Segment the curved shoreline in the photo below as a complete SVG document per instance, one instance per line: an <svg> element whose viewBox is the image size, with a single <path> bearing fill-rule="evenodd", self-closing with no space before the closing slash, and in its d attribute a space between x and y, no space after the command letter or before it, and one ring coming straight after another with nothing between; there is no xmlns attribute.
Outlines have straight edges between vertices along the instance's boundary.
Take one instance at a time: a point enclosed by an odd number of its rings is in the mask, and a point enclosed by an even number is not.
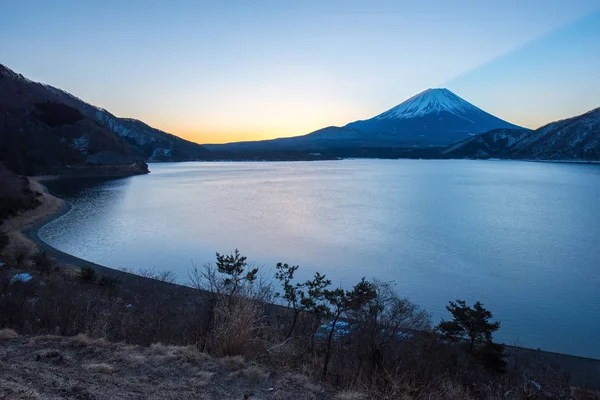
<svg viewBox="0 0 600 400"><path fill-rule="evenodd" d="M60 208L46 214L19 231L27 239L34 243L39 250L44 252L56 262L64 267L71 268L91 268L101 275L116 277L125 285L140 283L152 286L155 290L176 289L181 296L181 300L198 298L198 290L181 284L165 282L104 266L69 254L58 249L43 241L39 236L39 232L44 226L67 213L72 209L72 205L67 201L54 196L49 192L43 181L57 178L51 177L34 177L29 178L41 187L45 196L60 200ZM600 391L600 360L592 358L514 346L505 345L507 355L514 359L521 358L535 360L540 358L546 361L559 366L571 374L571 384L593 388Z"/></svg>
<svg viewBox="0 0 600 400"><path fill-rule="evenodd" d="M34 244L38 250L44 252L56 263L65 268L74 269L91 268L101 275L109 276L118 278L123 284L130 284L134 282L148 284L165 289L180 289L188 295L197 296L198 290L194 288L176 283L166 282L98 264L70 254L56 248L42 240L39 236L39 232L44 226L66 214L72 209L72 204L65 200L57 197L51 194L46 186L41 182L60 178L53 176L43 176L41 177L30 177L29 179L40 187L35 190L41 190L46 198L50 198L58 200L60 204L59 208L46 213L31 223L18 230L20 235Z"/></svg>
<svg viewBox="0 0 600 400"><path fill-rule="evenodd" d="M46 225L69 212L72 208L72 204L66 200L53 196L42 182L53 178L43 179L46 177L31 177L33 181L37 182L45 194L60 200L61 204L60 208L56 211L45 215L40 220L36 221L30 226L24 228L21 232L23 236L32 241L39 250L44 252L58 263L63 264L66 266L81 268L89 267L100 270L115 270L83 259L64 252L43 241L39 236L39 231Z"/></svg>

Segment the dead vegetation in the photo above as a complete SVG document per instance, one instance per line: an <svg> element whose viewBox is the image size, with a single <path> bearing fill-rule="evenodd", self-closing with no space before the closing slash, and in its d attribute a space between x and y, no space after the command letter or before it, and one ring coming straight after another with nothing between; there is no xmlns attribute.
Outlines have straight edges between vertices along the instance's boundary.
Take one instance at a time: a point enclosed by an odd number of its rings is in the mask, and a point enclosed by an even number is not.
<svg viewBox="0 0 600 400"><path fill-rule="evenodd" d="M199 278L212 280L203 284L214 291L199 291L166 282L134 277L130 273L113 271L111 276L95 272L95 279L81 279L81 274L68 274L54 268L11 265L0 270L0 327L7 327L0 331L0 398L96 398L136 398L134 393L143 393L147 399L223 398L314 399L533 399L547 398L549 393L555 398L594 398L572 393L566 376L546 363L513 363L506 373L498 373L471 355L463 345L447 342L431 329L428 315L409 301L397 295L388 285L366 282L350 291L331 290L315 296L322 280L293 287L292 295L309 296L301 290L312 290L313 302L303 301L301 313L266 301L274 298L273 289L259 281L257 274L247 275L245 268L235 270L238 259L233 257L224 261L236 277L231 281L216 268L207 267ZM11 282L15 273L27 271L34 278L26 282ZM326 309L332 304L340 304L334 320ZM323 363L327 357L329 366L323 377ZM28 381L36 384L26 391Z"/></svg>
<svg viewBox="0 0 600 400"><path fill-rule="evenodd" d="M334 397L333 391L312 392L304 387L310 379L298 379L296 374L286 372L270 373L260 366L246 361L241 357L214 358L189 346L169 346L158 344L147 347L87 339L84 335L65 337L48 335L36 337L25 336L4 341L0 345L0 399L52 399L67 398L90 399L199 399L242 399L249 394L251 399L326 399Z"/></svg>
<svg viewBox="0 0 600 400"><path fill-rule="evenodd" d="M18 333L11 329L7 328L0 330L0 340L8 340L17 338L19 336Z"/></svg>

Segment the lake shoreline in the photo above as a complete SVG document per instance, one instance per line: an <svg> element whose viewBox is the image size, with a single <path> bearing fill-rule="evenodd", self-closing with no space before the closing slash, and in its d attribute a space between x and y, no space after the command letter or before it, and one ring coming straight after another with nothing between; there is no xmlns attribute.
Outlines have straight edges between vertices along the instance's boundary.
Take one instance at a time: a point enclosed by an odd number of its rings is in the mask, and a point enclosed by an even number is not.
<svg viewBox="0 0 600 400"><path fill-rule="evenodd" d="M175 283L164 282L122 271L88 261L59 250L45 242L39 236L39 232L42 227L70 211L73 206L68 202L52 195L43 182L52 179L63 179L61 178L44 176L30 178L44 193L44 201L52 200L54 202L58 201L59 207L46 208L34 221L24 226L20 232L25 238L33 243L39 250L44 252L58 264L71 269L90 268L94 269L98 274L107 276L118 277L125 286L142 283L149 285L158 290L170 288L178 288L186 299L199 295L197 289ZM572 384L590 387L600 391L600 360L594 358L506 345L506 351L510 358L518 357L535 358L545 360L559 366L572 375Z"/></svg>
<svg viewBox="0 0 600 400"><path fill-rule="evenodd" d="M183 289L190 294L196 295L198 290L184 285L166 282L138 275L95 263L78 257L62 251L54 247L42 240L39 236L39 232L44 226L69 212L72 208L72 204L51 194L43 182L57 179L71 180L77 178L69 177L47 176L35 176L29 178L31 182L35 182L33 186L37 190L43 192L42 205L39 206L44 208L44 202L51 198L53 202L58 201L60 206L50 209L46 209L31 223L23 226L17 233L21 235L24 239L32 243L40 251L45 253L56 263L62 267L70 269L76 269L91 268L101 275L114 277L118 277L123 283L128 284L135 282L148 284L149 283L155 286ZM20 215L14 218L18 219Z"/></svg>

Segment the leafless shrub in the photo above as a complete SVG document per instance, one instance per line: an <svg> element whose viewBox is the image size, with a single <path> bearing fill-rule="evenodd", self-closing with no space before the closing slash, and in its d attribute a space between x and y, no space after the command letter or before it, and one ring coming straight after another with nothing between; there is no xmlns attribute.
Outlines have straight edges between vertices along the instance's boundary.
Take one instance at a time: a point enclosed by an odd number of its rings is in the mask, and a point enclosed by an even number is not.
<svg viewBox="0 0 600 400"><path fill-rule="evenodd" d="M20 268L24 268L28 266L27 265L32 254L32 250L31 247L21 241L17 241L13 243L12 240L4 250L3 254L10 263Z"/></svg>
<svg viewBox="0 0 600 400"><path fill-rule="evenodd" d="M226 274L219 272L216 264L208 262L200 266L194 263L188 271L188 279L191 286L210 295L209 299L214 300L225 296L229 296L230 290L228 278ZM240 280L235 291L234 297L246 297L262 303L270 303L274 298L274 291L269 279L255 267L254 263L249 263L245 265L248 269L257 270L254 280Z"/></svg>
<svg viewBox="0 0 600 400"><path fill-rule="evenodd" d="M44 252L39 252L32 257L32 261L35 269L42 274L47 276L54 272L56 268L53 264L49 256Z"/></svg>
<svg viewBox="0 0 600 400"><path fill-rule="evenodd" d="M237 287L235 296L229 298L222 278L215 266L190 271L190 279L196 288L208 289L211 293L123 275L122 284L115 287L112 293L98 284L81 285L65 274L50 274L41 285L39 278L20 285L10 284L10 275L0 271L0 326L10 327L24 334L42 334L36 343L49 350L38 355L48 362L60 362L62 354L51 351L56 344L76 346L111 346L109 342L119 341L148 347L120 344L116 355L106 361L108 366L120 365L144 368L159 368L172 360L178 365L186 363L202 366L198 376L199 386L207 385L213 377L210 371L225 367L233 376L256 382L265 382L270 367L302 373L292 384L303 388L314 398L329 387L316 385L323 358L322 349L314 334L315 328L328 322L315 312L302 312L292 334L288 339L291 314L284 308L264 303L271 291L256 278ZM459 346L448 345L431 332L428 315L409 301L394 293L390 285L378 283L376 297L360 307L345 313L341 321L350 326L334 340L330 382L349 396L364 396L375 399L501 399L542 398L549 393L556 398L568 398L567 378L550 365L539 363L512 365L506 375L494 375L482 368ZM91 348L77 353L92 353L101 349ZM212 360L207 354L228 358ZM47 334L73 336L67 339ZM1 330L0 339L7 335ZM265 364L254 364L258 359Z"/></svg>
<svg viewBox="0 0 600 400"><path fill-rule="evenodd" d="M388 385L386 375L380 372L385 371L393 375L392 380L397 377L398 368L402 367L400 360L409 360L408 353L412 351L412 347L419 342L414 338L430 328L429 316L417 306L408 300L399 296L389 284L376 282L377 296L362 307L349 313L347 322L348 326L337 342L338 347L343 347L344 351L338 351L333 365L337 371L338 381L354 382L357 377L369 377L376 376L379 384Z"/></svg>
<svg viewBox="0 0 600 400"><path fill-rule="evenodd" d="M254 301L246 298L237 298L230 301L224 298L217 301L214 311L214 317L211 331L207 340L207 347L210 352L219 355L249 355L256 349L259 342L260 332L263 326L263 311L259 305Z"/></svg>
<svg viewBox="0 0 600 400"><path fill-rule="evenodd" d="M140 268L135 274L148 278L157 280L163 282L172 283L176 283L176 275L171 271L157 271L155 267L150 268Z"/></svg>

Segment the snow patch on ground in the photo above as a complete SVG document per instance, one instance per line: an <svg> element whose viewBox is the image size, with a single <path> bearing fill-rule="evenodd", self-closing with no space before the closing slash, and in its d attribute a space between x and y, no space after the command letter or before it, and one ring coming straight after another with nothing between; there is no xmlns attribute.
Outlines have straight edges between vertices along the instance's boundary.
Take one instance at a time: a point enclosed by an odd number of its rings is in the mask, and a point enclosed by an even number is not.
<svg viewBox="0 0 600 400"><path fill-rule="evenodd" d="M168 159L172 157L172 149L168 148L158 148L154 149L152 154L150 158L150 160L161 160Z"/></svg>
<svg viewBox="0 0 600 400"><path fill-rule="evenodd" d="M86 154L88 150L89 146L89 137L86 133L84 135L78 138L73 139L70 146L74 149L79 151L84 154Z"/></svg>
<svg viewBox="0 0 600 400"><path fill-rule="evenodd" d="M30 281L33 277L28 273L19 273L21 274L16 274L12 276L10 282L12 283L10 284L17 282L26 282Z"/></svg>
<svg viewBox="0 0 600 400"><path fill-rule="evenodd" d="M129 128L104 110L98 110L96 113L96 119L109 129L116 133L121 137L127 137L133 139L137 144L142 146L146 144L155 142L157 140L147 135L141 134L136 130Z"/></svg>

